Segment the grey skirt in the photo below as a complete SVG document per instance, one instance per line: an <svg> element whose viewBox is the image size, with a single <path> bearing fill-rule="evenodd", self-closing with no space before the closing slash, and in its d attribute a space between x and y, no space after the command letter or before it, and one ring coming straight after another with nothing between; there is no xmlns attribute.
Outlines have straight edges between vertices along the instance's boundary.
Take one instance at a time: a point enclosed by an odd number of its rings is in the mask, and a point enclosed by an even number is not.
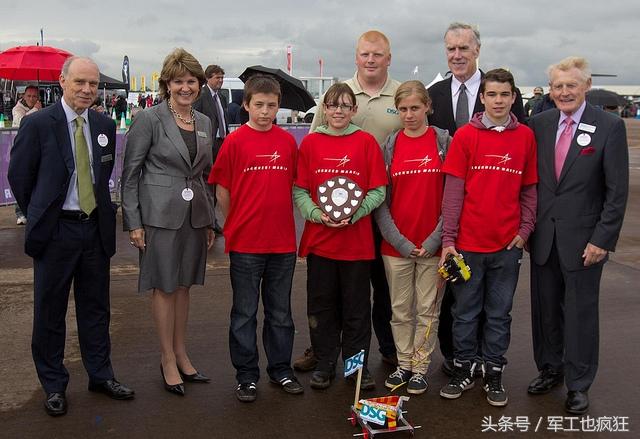
<svg viewBox="0 0 640 439"><path fill-rule="evenodd" d="M207 251L207 228L193 228L187 219L180 229L174 230L145 226L145 239L146 247L144 252L140 251L140 269L138 290L142 293L152 289L159 289L167 293L173 292L179 287L189 287L195 284L204 285Z"/></svg>

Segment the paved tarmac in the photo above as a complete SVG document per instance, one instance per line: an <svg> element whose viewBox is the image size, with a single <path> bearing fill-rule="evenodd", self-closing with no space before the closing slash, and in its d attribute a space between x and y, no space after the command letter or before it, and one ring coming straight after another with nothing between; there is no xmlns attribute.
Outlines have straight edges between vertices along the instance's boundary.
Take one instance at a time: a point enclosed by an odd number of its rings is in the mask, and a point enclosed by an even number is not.
<svg viewBox="0 0 640 439"><path fill-rule="evenodd" d="M264 374L258 385L258 401L246 405L234 399L235 373L228 355L228 328L231 297L227 258L223 251L223 240L218 238L209 256L205 286L192 288L189 349L193 364L214 379L209 385L188 384L184 399L163 390L159 369L159 357L148 297L137 295L137 253L129 246L126 233L118 232L118 252L112 261L112 359L117 378L136 390L135 400L122 402L86 391L87 379L79 355L72 297L69 304L66 364L72 378L67 393L70 409L66 416L54 419L46 415L42 407L43 397L30 356L30 341L32 310L32 263L22 252L23 228L16 225L12 207L1 207L0 216L0 438L319 438L347 438L361 431L347 421L355 387L340 378L326 391L315 391L308 386L310 373L297 374L305 389L304 395L288 395L270 383ZM547 395L533 397L526 393L527 384L537 373L532 357L529 288L529 260L524 259L513 311L512 337L504 383L509 393L509 405L503 409L489 406L479 384L456 401L443 400L437 393L448 379L440 372L441 359L436 352L429 375L430 388L424 395L414 396L405 404L409 421L423 427L416 431L416 437L433 438L517 437L533 434L540 438L587 437L638 437L640 413L639 375L640 359L639 343L640 279L640 121L631 120L629 126L631 167L630 198L619 247L605 267L600 298L601 324L600 371L590 392L591 408L587 418L570 418L562 409L566 391L559 387ZM292 297L296 333L294 356L300 354L309 343L306 315L306 263L298 260ZM392 370L380 360L374 336L369 365L378 385L375 391L362 393L366 397L387 395L383 380ZM407 433L397 432L382 438L408 437ZM265 372L264 355L261 349L261 367ZM604 432L586 432L598 428Z"/></svg>

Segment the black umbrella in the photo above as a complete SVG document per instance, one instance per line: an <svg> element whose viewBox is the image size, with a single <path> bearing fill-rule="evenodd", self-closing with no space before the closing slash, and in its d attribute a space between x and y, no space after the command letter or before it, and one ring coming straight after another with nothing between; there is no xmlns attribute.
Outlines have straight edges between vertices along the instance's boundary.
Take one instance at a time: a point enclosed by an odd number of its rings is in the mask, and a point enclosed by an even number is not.
<svg viewBox="0 0 640 439"><path fill-rule="evenodd" d="M291 76L280 69L270 68L259 65L255 65L247 68L239 77L244 83L253 75L260 74L270 76L277 80L280 85L282 94L280 107L288 109L306 111L317 104L311 95L306 89L300 80Z"/></svg>
<svg viewBox="0 0 640 439"><path fill-rule="evenodd" d="M621 96L615 92L604 89L593 89L588 91L586 95L586 99L590 104L604 107L611 106L623 106L627 103L626 99Z"/></svg>

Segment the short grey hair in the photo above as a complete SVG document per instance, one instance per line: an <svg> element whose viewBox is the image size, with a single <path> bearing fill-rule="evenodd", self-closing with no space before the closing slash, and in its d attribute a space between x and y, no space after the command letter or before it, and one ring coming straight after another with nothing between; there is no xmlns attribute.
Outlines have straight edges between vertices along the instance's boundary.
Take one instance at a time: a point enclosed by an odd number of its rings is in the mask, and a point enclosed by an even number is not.
<svg viewBox="0 0 640 439"><path fill-rule="evenodd" d="M472 31L473 36L476 43L479 48L481 45L480 33L477 26L465 23L459 22L452 22L448 27L444 35L444 39L449 32L456 32L464 30L468 30Z"/></svg>
<svg viewBox="0 0 640 439"><path fill-rule="evenodd" d="M85 60L95 65L99 72L99 68L95 62L95 61L88 57L78 56L74 55L66 59L62 67L61 74L61 76L65 77L68 75L70 67L73 62L77 60Z"/></svg>
<svg viewBox="0 0 640 439"><path fill-rule="evenodd" d="M547 73L551 83L551 76L555 70L566 72L574 68L579 70L582 78L585 82L590 80L592 75L591 70L589 63L586 58L574 56L569 57L565 58L555 64L550 65L547 69Z"/></svg>

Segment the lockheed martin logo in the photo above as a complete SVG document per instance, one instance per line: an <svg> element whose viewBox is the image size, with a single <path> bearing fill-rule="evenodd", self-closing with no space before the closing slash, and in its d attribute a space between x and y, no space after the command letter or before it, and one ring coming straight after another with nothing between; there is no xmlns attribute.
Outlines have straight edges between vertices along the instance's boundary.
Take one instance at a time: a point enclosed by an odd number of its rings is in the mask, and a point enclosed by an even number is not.
<svg viewBox="0 0 640 439"><path fill-rule="evenodd" d="M487 157L499 158L500 159L497 164L505 164L510 160L512 159L509 155L508 153L504 155L484 155Z"/></svg>
<svg viewBox="0 0 640 439"><path fill-rule="evenodd" d="M335 161L339 162L338 163L337 166L342 166L344 167L350 160L346 154L344 157L340 158L324 158L324 160Z"/></svg>
<svg viewBox="0 0 640 439"><path fill-rule="evenodd" d="M270 158L269 162L271 163L275 163L280 157L280 156L276 150L274 153L270 154L260 155L256 155L256 157L266 157Z"/></svg>
<svg viewBox="0 0 640 439"><path fill-rule="evenodd" d="M425 166L432 160L428 155L421 159L413 159L405 160L405 162L421 162L417 165L420 167Z"/></svg>

